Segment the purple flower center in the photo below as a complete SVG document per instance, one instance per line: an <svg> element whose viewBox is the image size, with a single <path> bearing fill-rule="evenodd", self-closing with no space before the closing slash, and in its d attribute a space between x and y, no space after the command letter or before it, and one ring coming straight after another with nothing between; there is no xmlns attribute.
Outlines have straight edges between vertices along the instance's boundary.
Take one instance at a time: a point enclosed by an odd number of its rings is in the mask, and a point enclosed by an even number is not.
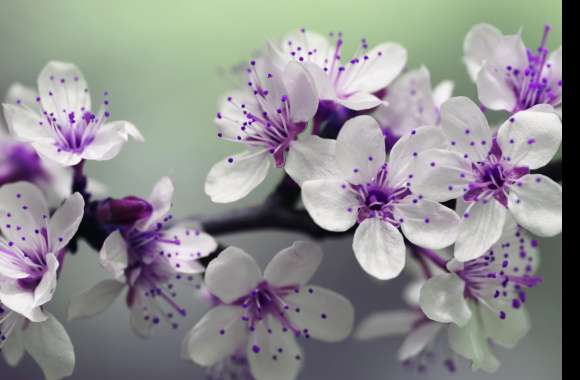
<svg viewBox="0 0 580 380"><path fill-rule="evenodd" d="M255 331L256 324L262 321L269 315L278 320L283 327L284 331L293 331L296 336L301 336L301 331L291 323L286 312L291 306L283 299L293 293L298 293L301 289L297 286L291 286L277 287L270 284L267 281L263 281L249 294L234 302L234 304L242 307L246 310L242 319L247 322L250 331ZM294 311L300 312L299 308Z"/></svg>
<svg viewBox="0 0 580 380"><path fill-rule="evenodd" d="M535 53L531 49L527 49L528 66L524 68L519 68L508 65L505 69L505 76L507 84L511 87L517 100L513 113L530 108L538 104L549 104L556 105L561 101L562 81L562 77L554 78L550 75L553 68L552 63L547 61L549 51L546 47L548 37L551 27L546 24L541 42Z"/></svg>
<svg viewBox="0 0 580 380"><path fill-rule="evenodd" d="M509 187L516 183L519 178L529 173L529 168L525 167L514 167L507 161L502 158L502 152L496 140L494 139L492 148L486 161L473 163L472 168L476 179L468 185L468 189L464 195L464 201L476 201L481 199L486 200L494 198L504 206L507 207L508 203L507 195L509 191Z"/></svg>
<svg viewBox="0 0 580 380"><path fill-rule="evenodd" d="M397 203L411 194L410 190L406 187L394 188L390 188L387 183L388 173L387 166L385 163L379 172L371 182L366 184L351 185L351 189L356 193L360 203L359 206L357 219L359 223L368 218L379 218L388 222L398 227L401 222L395 219L394 212L394 207Z"/></svg>
<svg viewBox="0 0 580 380"><path fill-rule="evenodd" d="M465 263L463 269L456 274L465 281L465 297L480 302L488 303L488 300L496 300L505 305L510 305L514 309L519 309L526 300L525 288L532 288L541 282L541 278L533 275L534 258L529 254L528 249L537 246L537 241L526 239L518 227L513 237L504 241L494 247L483 256L477 259ZM507 310L499 310L499 317L505 320ZM512 249L518 247L517 253Z"/></svg>

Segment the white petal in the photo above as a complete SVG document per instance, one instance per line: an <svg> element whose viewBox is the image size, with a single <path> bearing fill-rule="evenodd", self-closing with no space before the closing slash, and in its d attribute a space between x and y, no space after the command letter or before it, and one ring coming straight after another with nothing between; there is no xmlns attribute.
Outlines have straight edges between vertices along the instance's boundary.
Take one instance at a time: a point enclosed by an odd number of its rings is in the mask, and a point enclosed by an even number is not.
<svg viewBox="0 0 580 380"><path fill-rule="evenodd" d="M322 261L323 255L322 249L316 243L297 241L292 246L281 251L273 258L267 266L264 272L264 278L270 283L276 286L280 287L292 285L302 285L309 281L315 273Z"/></svg>
<svg viewBox="0 0 580 380"><path fill-rule="evenodd" d="M188 335L188 341L183 344L187 346L189 357L196 363L203 366L210 366L229 356L242 347L247 338L247 328L245 324L242 320L243 312L243 308L223 305L212 309L199 321Z"/></svg>
<svg viewBox="0 0 580 380"><path fill-rule="evenodd" d="M335 100L337 103L351 110L357 111L361 111L371 109L377 107L383 103L383 101L374 95L362 92L357 92L346 97L344 98L339 98Z"/></svg>
<svg viewBox="0 0 580 380"><path fill-rule="evenodd" d="M414 195L421 195L430 200L442 202L462 196L466 190L468 184L473 178L471 162L463 158L459 153L441 149L432 149L421 153L411 169L413 176L411 183L411 189Z"/></svg>
<svg viewBox="0 0 580 380"><path fill-rule="evenodd" d="M159 249L168 260L175 271L182 273L194 274L203 272L204 268L198 260L201 258L206 257L211 253L215 251L217 247L217 242L209 235L195 228L191 229L186 225L182 224L173 227L163 232L163 237L170 241L176 241L180 243L166 242L160 242L157 244Z"/></svg>
<svg viewBox="0 0 580 380"><path fill-rule="evenodd" d="M472 361L472 366L474 370L481 369L489 373L495 372L499 367L500 364L491 351L485 335L483 331L478 318L472 318L467 325L463 327L459 327L453 324L448 327L448 340L450 348L456 353Z"/></svg>
<svg viewBox="0 0 580 380"><path fill-rule="evenodd" d="M324 72L322 67L309 62L303 64L310 74L316 86L319 98L321 100L337 101L335 90L331 79L329 75Z"/></svg>
<svg viewBox="0 0 580 380"><path fill-rule="evenodd" d="M511 187L511 189L508 200L508 208L519 224L533 233L540 236L554 236L558 234L562 231L562 186L543 175L535 174L531 174L520 178L516 185Z"/></svg>
<svg viewBox="0 0 580 380"><path fill-rule="evenodd" d="M290 105L291 120L295 122L308 122L314 115L318 108L318 101L317 90L314 82L307 70L303 66L296 62L290 62L286 67L283 74L284 83L288 93L287 94Z"/></svg>
<svg viewBox="0 0 580 380"><path fill-rule="evenodd" d="M82 154L83 158L90 160L104 161L113 159L118 155L122 148L128 140L128 135L136 136L138 140L143 140L142 136L141 136L133 125L124 121L117 121L101 125L95 135L94 139L84 150Z"/></svg>
<svg viewBox="0 0 580 380"><path fill-rule="evenodd" d="M62 206L58 208L51 218L49 224L49 230L50 246L53 252L56 252L65 247L77 231L83 217L85 203L83 198L80 193L75 193L66 200Z"/></svg>
<svg viewBox="0 0 580 380"><path fill-rule="evenodd" d="M350 301L341 295L329 290L315 286L307 285L300 289L299 293L292 293L284 299L290 306L288 313L290 319L302 332L307 331L308 335L314 338L328 342L337 342L343 340L349 336L353 328L354 318L354 308Z"/></svg>
<svg viewBox="0 0 580 380"><path fill-rule="evenodd" d="M16 251L19 255L18 249L10 246L8 242L6 241L0 236L0 252L3 252L0 255L0 278L18 279L27 278L29 275L25 268L22 267L19 260L14 260L12 253Z"/></svg>
<svg viewBox="0 0 580 380"><path fill-rule="evenodd" d="M3 107L5 120L12 135L24 141L44 141L53 142L54 140L50 128L45 123L40 124L43 120L40 114L30 109L20 106L9 104L4 104Z"/></svg>
<svg viewBox="0 0 580 380"><path fill-rule="evenodd" d="M369 274L381 280L387 280L397 277L405 266L405 246L402 235L399 232L393 225L375 218L370 218L363 221L358 227L355 233L353 243L353 248L356 258L363 269Z"/></svg>
<svg viewBox="0 0 580 380"><path fill-rule="evenodd" d="M106 269L117 279L124 277L124 272L128 264L128 258L127 245L119 230L116 230L107 237L104 242L99 255L101 265Z"/></svg>
<svg viewBox="0 0 580 380"><path fill-rule="evenodd" d="M551 53L544 67L544 72L542 73L542 77L546 77L548 81L548 84L552 90L552 94L558 97L554 104L561 104L562 90L561 82L562 78L562 47L560 47ZM561 111L559 116L561 117Z"/></svg>
<svg viewBox="0 0 580 380"><path fill-rule="evenodd" d="M433 100L437 108L440 108L444 102L451 98L455 86L454 81L446 80L439 83L433 90Z"/></svg>
<svg viewBox="0 0 580 380"><path fill-rule="evenodd" d="M50 301L52 298L56 289L57 281L57 273L59 266L59 261L53 253L49 253L46 257L46 271L43 275L40 282L36 287L34 291L34 296L33 307L38 307L43 305Z"/></svg>
<svg viewBox="0 0 580 380"><path fill-rule="evenodd" d="M205 193L210 196L213 202L220 203L230 203L241 199L248 195L252 190L262 183L266 176L270 165L270 161L267 152L259 153L246 151L240 154L227 158L216 164L212 167L207 177L205 185Z"/></svg>
<svg viewBox="0 0 580 380"><path fill-rule="evenodd" d="M388 162L389 166L389 183L397 187L409 181L409 176L413 170L413 162L418 159L420 153L430 149L442 149L446 147L446 138L440 127L424 126L414 130L400 138L393 147L390 153Z"/></svg>
<svg viewBox="0 0 580 380"><path fill-rule="evenodd" d="M217 258L211 261L206 271L205 278L206 284L210 292L225 303L230 303L251 292L262 279L261 271L254 259L249 255L240 249L235 247L229 247L221 252Z"/></svg>
<svg viewBox="0 0 580 380"><path fill-rule="evenodd" d="M459 216L452 210L438 203L424 199L419 199L415 198L416 204L411 201L396 205L396 213L399 218L403 219L401 226L404 235L413 243L419 246L431 249L440 249L449 246L454 243L457 237L460 220Z"/></svg>
<svg viewBox="0 0 580 380"><path fill-rule="evenodd" d="M453 150L457 151L463 155L467 154L469 159L473 161L482 161L486 159L492 144L492 134L485 116L477 105L467 97L454 97L445 102L441 108L441 121L443 130L450 141Z"/></svg>
<svg viewBox="0 0 580 380"><path fill-rule="evenodd" d="M492 199L488 201L484 200L482 201L472 202L463 215L454 249L454 257L459 261L463 262L475 259L486 253L495 242L500 238L506 218L507 210L498 202Z"/></svg>
<svg viewBox="0 0 580 380"><path fill-rule="evenodd" d="M426 281L421 290L420 297L420 305L422 310L426 316L435 321L442 323L454 323L459 326L465 326L473 315L465 299L464 295L465 285L464 281L455 274L446 273L435 276Z"/></svg>
<svg viewBox="0 0 580 380"><path fill-rule="evenodd" d="M268 316L265 322L272 333L270 334L263 323L258 323L256 327L256 331L247 344L247 355L250 363L251 373L256 380L295 380L302 366L303 356L302 351L297 344L293 334L291 331L284 332L279 322L271 316Z"/></svg>
<svg viewBox="0 0 580 380"><path fill-rule="evenodd" d="M39 75L38 80L38 87L42 105L44 110L50 113L54 113L57 118L61 117L66 118L71 111L80 114L84 111L90 111L91 107L91 98L85 78L76 65L69 63L54 61L50 61L43 69ZM66 110L65 114L62 110Z"/></svg>
<svg viewBox="0 0 580 380"><path fill-rule="evenodd" d="M358 200L354 192L350 190L349 184L338 180L316 180L304 182L302 186L302 200L307 211L314 221L323 228L330 231L346 231L356 223Z"/></svg>
<svg viewBox="0 0 580 380"><path fill-rule="evenodd" d="M286 159L285 168L286 173L297 183L301 186L304 182L309 180L338 178L342 177L336 164L336 155L335 150L337 141L329 139L324 139L317 136L309 136L305 139L292 142Z"/></svg>
<svg viewBox="0 0 580 380"><path fill-rule="evenodd" d="M97 284L93 287L72 297L68 309L68 320L71 320L92 317L106 310L117 298L125 287L125 284L115 280L104 280Z"/></svg>
<svg viewBox="0 0 580 380"><path fill-rule="evenodd" d="M379 312L371 314L362 321L358 326L354 335L355 339L366 340L385 337L389 337L403 335L407 333L411 330L413 324L417 319L418 313L408 310L397 310L395 311Z"/></svg>
<svg viewBox="0 0 580 380"><path fill-rule="evenodd" d="M25 317L33 322L39 322L47 320L47 316L40 307L33 307L34 296L32 291L24 290L17 284L5 281L6 282L0 282L0 302L13 311Z"/></svg>
<svg viewBox="0 0 580 380"><path fill-rule="evenodd" d="M62 150L51 141L36 141L31 143L33 147L41 157L47 160L52 161L62 166L68 167L73 166L79 163L83 158L79 153Z"/></svg>
<svg viewBox="0 0 580 380"><path fill-rule="evenodd" d="M472 81L475 81L484 61L492 57L494 49L497 47L502 37L502 33L498 29L491 25L483 23L472 27L466 36L463 43L464 57L464 63L466 64L469 75Z"/></svg>
<svg viewBox="0 0 580 380"><path fill-rule="evenodd" d="M498 143L502 149L502 156L511 163L518 166L526 166L533 170L547 165L557 152L560 146L562 139L562 124L560 119L554 112L537 111L531 108L530 110L519 112L514 115L501 126L498 132L497 139Z"/></svg>
<svg viewBox="0 0 580 380"><path fill-rule="evenodd" d="M531 327L530 317L525 308L523 307L516 309L510 307L506 315L505 319L500 319L498 309L493 304L491 308L483 304L479 308L484 330L486 336L493 340L495 343L507 348L515 348L521 339L527 335Z"/></svg>
<svg viewBox="0 0 580 380"><path fill-rule="evenodd" d="M492 110L505 110L509 112L513 111L516 107L518 99L514 93L514 90L506 80L506 74L503 68L499 68L490 64L486 64L480 71L477 78L477 86L478 98L485 107Z"/></svg>
<svg viewBox="0 0 580 380"><path fill-rule="evenodd" d="M344 79L341 83L341 90L345 93L362 92L373 93L387 87L401 72L405 66L407 61L407 52L405 48L398 44L394 43L382 43L363 55L368 56L368 61L360 57L360 63L351 66L346 70Z"/></svg>
<svg viewBox="0 0 580 380"><path fill-rule="evenodd" d="M148 199L148 201L154 210L148 219L141 220L136 223L136 227L141 230L146 231L159 222L167 215L170 210L172 205L172 201L175 189L172 180L168 177L162 177L154 186L152 191Z"/></svg>
<svg viewBox="0 0 580 380"><path fill-rule="evenodd" d="M442 329L443 325L436 323L426 323L411 331L411 332L404 341L398 352L398 361L405 361L421 353L430 343L434 341L438 333Z"/></svg>
<svg viewBox="0 0 580 380"><path fill-rule="evenodd" d="M377 122L370 116L363 115L348 120L343 126L337 138L336 149L336 159L338 166L346 178L350 183L357 184L369 182L378 172L385 162L386 154L383 134Z"/></svg>
<svg viewBox="0 0 580 380"><path fill-rule="evenodd" d="M35 89L25 86L19 83L13 83L9 88L4 99L5 103L22 105L33 110L38 113L40 113L40 109L39 104L36 99L38 95Z"/></svg>
<svg viewBox="0 0 580 380"><path fill-rule="evenodd" d="M24 355L25 351L22 338L22 329L21 322L17 322L17 324L12 332L4 344L1 350L6 362L9 366L14 367L18 365L22 359Z"/></svg>
<svg viewBox="0 0 580 380"><path fill-rule="evenodd" d="M40 190L34 185L28 182L19 182L0 187L0 230L8 241L12 241L16 246L25 249L29 249L42 252L46 250L46 243L41 231L46 230L49 212L44 196Z"/></svg>
<svg viewBox="0 0 580 380"><path fill-rule="evenodd" d="M23 331L23 340L26 351L31 355L41 368L45 376L46 380L58 380L70 376L73 372L75 364L75 355L73 347L69 337L64 328L54 316L49 315L48 321L40 323L31 323Z"/></svg>

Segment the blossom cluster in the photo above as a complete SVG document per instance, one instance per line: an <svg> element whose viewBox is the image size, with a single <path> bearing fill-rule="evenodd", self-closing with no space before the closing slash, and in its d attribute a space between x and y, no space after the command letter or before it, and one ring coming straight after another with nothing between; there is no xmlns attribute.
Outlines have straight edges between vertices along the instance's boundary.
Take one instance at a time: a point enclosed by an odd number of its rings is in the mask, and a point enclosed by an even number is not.
<svg viewBox="0 0 580 380"><path fill-rule="evenodd" d="M75 362L73 345L61 323L47 309L54 295L60 274L80 238L98 251L98 260L110 277L71 297L68 319L90 318L104 311L124 293L131 328L138 336L149 337L155 325L165 324L177 330L188 308L175 301L178 287L193 293L210 310L182 339L182 357L207 368L207 379L290 380L297 379L305 361L300 340L343 341L352 334L359 340L406 335L398 355L400 362L423 371L435 349L443 351L445 368L454 373L460 360L470 361L472 368L494 373L500 365L492 347L514 348L530 329L530 319L524 307L529 290L540 283L538 242L534 236L553 237L562 231L562 185L540 172L558 153L562 138L562 49L547 51L548 25L537 50L526 49L520 34L505 35L489 24L475 25L465 36L463 62L477 89L479 104L466 97L453 96L454 84L447 79L433 88L428 68L408 69L406 48L391 41L372 46L363 38L353 56L346 58L343 33L318 34L301 28L278 40L269 42L247 63L245 85L226 93L215 118L217 139L241 144L244 150L225 158L210 169L204 190L214 203L231 203L246 197L264 181L271 169L281 170L292 194L276 194L289 199L264 206L299 218L296 223L311 222L319 231L352 236L352 250L357 262L370 278L387 281L408 270L414 279L403 292L409 310L389 310L362 317L355 329L355 308L349 300L334 291L309 284L323 260L322 248L313 241L299 241L276 254L262 272L253 257L240 248L218 244L219 229L205 232L203 220L175 220L171 213L174 185L168 177L160 179L147 199L132 195L121 198L104 197L106 187L86 177L83 164L88 160L105 161L115 158L129 140L145 141L137 128L128 121L111 121L108 92L94 113L86 79L74 64L52 61L39 73L37 91L16 83L9 90L2 108L7 127L0 136L0 347L8 364L17 365L26 351L36 360L48 380L65 378L73 373ZM486 115L490 110L503 112L504 123L490 127Z"/></svg>

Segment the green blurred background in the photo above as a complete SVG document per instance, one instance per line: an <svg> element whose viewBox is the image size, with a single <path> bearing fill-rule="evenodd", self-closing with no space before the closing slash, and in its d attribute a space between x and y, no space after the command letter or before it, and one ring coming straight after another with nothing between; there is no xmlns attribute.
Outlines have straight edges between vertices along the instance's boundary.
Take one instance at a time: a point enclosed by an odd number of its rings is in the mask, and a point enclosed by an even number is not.
<svg viewBox="0 0 580 380"><path fill-rule="evenodd" d="M225 75L232 66L244 61L268 39L280 37L292 29L304 26L320 32L343 31L352 50L362 36L372 44L396 40L409 50L409 68L425 64L430 69L433 82L451 78L457 84L455 93L475 98L475 90L461 62L463 36L474 23L490 22L508 34L522 29L527 45L536 48L545 22L554 26L548 45L553 49L561 44L561 2L543 0L492 1L364 0L345 2L327 0L261 1L109 1L0 1L0 92L4 93L13 81L35 86L36 76L49 59L75 62L83 70L96 102L104 90L110 91L112 118L135 122L147 139L145 145L129 144L113 162L88 164L88 173L108 185L112 195L147 195L154 182L164 174L172 177L177 187L175 214L210 213L262 200L280 175L275 174L251 196L235 205L213 205L203 193L204 177L212 164L238 147L216 141L212 124L218 97L234 84L231 75ZM178 333L161 327L152 340L144 341L130 334L125 306L120 301L107 313L92 320L66 324L77 350L77 368L73 379L136 378L202 379L202 370L178 359L180 337L204 312L203 304L193 302L193 295L185 291L179 296L194 308ZM531 293L529 304L535 328L516 350L499 352L503 367L492 377L462 369L458 378L535 379L561 379L561 237L541 241L545 283ZM398 340L369 343L347 342L335 345L307 343L307 364L300 379L405 379L417 376L395 363ZM403 306L399 295L404 280L378 284L365 276L355 263L347 239L325 242L326 260L315 282L341 291L355 303L359 317L374 310ZM66 303L71 294L87 288L106 276L87 246L67 262L52 311L64 321ZM224 239L256 254L261 262L266 262L274 253L300 237L282 233L258 233ZM9 369L0 361L0 379L41 379L39 369L28 359L19 369ZM438 364L427 377L448 378Z"/></svg>

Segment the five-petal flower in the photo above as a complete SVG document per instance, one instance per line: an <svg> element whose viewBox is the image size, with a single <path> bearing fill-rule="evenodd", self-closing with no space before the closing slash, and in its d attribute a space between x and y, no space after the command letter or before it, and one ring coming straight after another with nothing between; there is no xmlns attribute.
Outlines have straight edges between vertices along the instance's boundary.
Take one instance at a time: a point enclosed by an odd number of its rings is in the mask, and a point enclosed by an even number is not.
<svg viewBox="0 0 580 380"><path fill-rule="evenodd" d="M229 247L208 265L205 278L208 290L222 302L210 310L187 336L184 344L192 360L202 366L211 366L241 349L245 350L253 377L258 380L290 380L295 379L302 365L303 352L296 342L296 337L314 338L329 342L336 342L344 339L350 334L354 320L354 309L350 302L343 297L329 290L307 284L322 261L322 250L313 243L299 242L277 254L262 273L253 258L238 248Z"/></svg>
<svg viewBox="0 0 580 380"><path fill-rule="evenodd" d="M438 201L445 201L461 197L467 203L465 209L461 209L462 220L455 246L455 259L465 261L477 258L499 239L508 212L514 216L519 224L533 233L542 236L553 236L561 232L562 224L562 190L560 185L544 175L530 174L530 170L537 169L547 164L559 149L562 137L561 121L558 116L541 106L513 114L499 129L494 137L485 117L478 107L467 98L457 96L442 105L442 129L449 141L449 148L428 150L422 154L412 186L413 192Z"/></svg>

